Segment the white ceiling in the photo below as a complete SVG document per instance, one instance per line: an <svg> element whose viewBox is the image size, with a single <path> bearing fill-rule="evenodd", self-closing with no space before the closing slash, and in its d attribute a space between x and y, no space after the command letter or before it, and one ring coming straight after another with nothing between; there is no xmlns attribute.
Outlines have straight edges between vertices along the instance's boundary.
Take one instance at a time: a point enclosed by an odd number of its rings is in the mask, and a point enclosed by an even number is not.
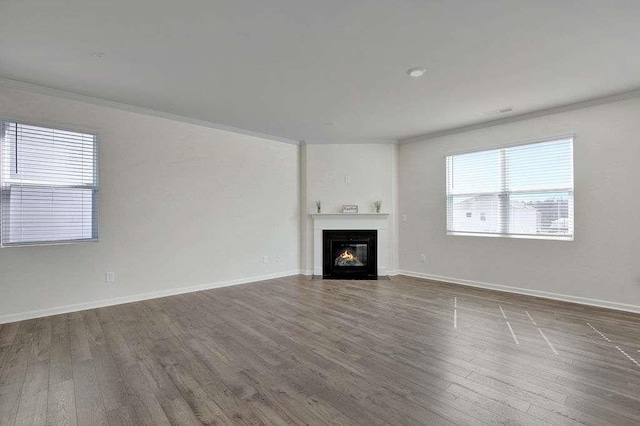
<svg viewBox="0 0 640 426"><path fill-rule="evenodd" d="M640 88L640 0L605 0L502 0L412 0L201 0L173 1L163 0L1 0L0 5L0 76L25 82L290 139L316 143L350 143L400 140L499 118L483 112L511 106L519 114ZM429 71L421 80L408 78L406 69L424 65ZM102 59L93 58L93 52L104 52Z"/></svg>

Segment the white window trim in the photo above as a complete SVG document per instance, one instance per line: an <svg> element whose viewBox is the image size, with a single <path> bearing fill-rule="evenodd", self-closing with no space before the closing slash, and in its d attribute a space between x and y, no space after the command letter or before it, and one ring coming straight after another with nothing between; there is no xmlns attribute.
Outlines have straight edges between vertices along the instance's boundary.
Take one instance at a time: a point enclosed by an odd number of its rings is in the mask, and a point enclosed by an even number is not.
<svg viewBox="0 0 640 426"><path fill-rule="evenodd" d="M451 236L500 238L519 239L546 240L572 242L575 240L576 227L575 220L575 175L572 180L573 185L571 189L564 187L542 187L528 190L496 191L475 192L473 193L449 191L448 184L450 176L445 175L445 186L446 208L445 215L446 219L445 226L446 235ZM468 196L512 194L535 192L548 192L552 192L565 191L570 192L573 202L569 203L570 214L573 220L573 225L572 234L568 236L543 234L544 235L507 233L472 232L458 231L452 231L448 229L448 212L450 208L451 196L470 195ZM487 151L498 150L532 144L549 142L566 139L572 139L572 173L575 174L574 151L576 137L575 133L570 133L542 138L488 146L481 148L474 148L449 152L444 154L446 174L450 170L446 163L451 156ZM501 183L503 184L507 181L501 178Z"/></svg>
<svg viewBox="0 0 640 426"><path fill-rule="evenodd" d="M95 189L97 195L95 201L95 211L96 209L95 221L96 237L92 238L67 240L41 241L10 243L3 243L0 237L0 248L13 248L39 246L48 246L78 244L93 243L99 242L99 210L99 189L100 185L99 176L99 167L100 163L99 154L99 133L94 129L87 129L71 128L50 123L40 123L20 120L4 116L0 116L0 122L11 122L20 125L32 126L48 128L57 130L81 133L94 135L95 181L96 182ZM54 185L48 184L45 186L56 186L63 187L76 188L79 186L67 185ZM2 185L2 161L0 161L0 192ZM2 232L2 212L0 203L0 232ZM37 185L37 182L33 181L29 184Z"/></svg>

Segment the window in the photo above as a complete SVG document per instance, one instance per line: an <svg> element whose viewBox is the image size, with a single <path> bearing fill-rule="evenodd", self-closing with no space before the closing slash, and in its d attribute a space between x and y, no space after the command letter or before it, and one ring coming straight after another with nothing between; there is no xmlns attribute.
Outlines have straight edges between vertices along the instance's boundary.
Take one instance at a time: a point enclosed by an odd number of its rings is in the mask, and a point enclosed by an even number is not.
<svg viewBox="0 0 640 426"><path fill-rule="evenodd" d="M2 246L55 243L97 240L97 139L95 135L2 121L0 127L0 240Z"/></svg>
<svg viewBox="0 0 640 426"><path fill-rule="evenodd" d="M502 148L450 155L446 157L447 187L447 233L454 235L480 235L573 240L574 230L573 171L573 136L548 141L511 146Z"/></svg>

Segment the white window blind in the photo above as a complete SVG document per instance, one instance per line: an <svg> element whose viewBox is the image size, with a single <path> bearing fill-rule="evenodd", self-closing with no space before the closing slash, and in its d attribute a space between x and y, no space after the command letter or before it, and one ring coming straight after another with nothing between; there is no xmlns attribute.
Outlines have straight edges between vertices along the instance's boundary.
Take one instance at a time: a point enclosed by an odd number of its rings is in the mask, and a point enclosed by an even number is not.
<svg viewBox="0 0 640 426"><path fill-rule="evenodd" d="M3 121L0 125L0 189L1 193L0 212L0 235L2 246L97 240L97 139L96 135Z"/></svg>
<svg viewBox="0 0 640 426"><path fill-rule="evenodd" d="M525 144L495 149L450 155L446 157L447 189L447 230L449 234L526 237L526 238L573 239L574 229L573 175L573 137L568 137L549 141Z"/></svg>

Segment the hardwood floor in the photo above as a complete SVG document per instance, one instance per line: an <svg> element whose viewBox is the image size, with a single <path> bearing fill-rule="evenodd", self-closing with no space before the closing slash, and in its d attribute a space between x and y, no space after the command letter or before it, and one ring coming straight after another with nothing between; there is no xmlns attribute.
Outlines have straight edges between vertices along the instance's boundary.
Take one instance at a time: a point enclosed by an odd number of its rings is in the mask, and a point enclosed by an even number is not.
<svg viewBox="0 0 640 426"><path fill-rule="evenodd" d="M322 281L299 276L0 325L0 424L97 425L289 424L407 424L412 425L543 424L640 425L640 316L607 310L402 277L376 281Z"/></svg>

